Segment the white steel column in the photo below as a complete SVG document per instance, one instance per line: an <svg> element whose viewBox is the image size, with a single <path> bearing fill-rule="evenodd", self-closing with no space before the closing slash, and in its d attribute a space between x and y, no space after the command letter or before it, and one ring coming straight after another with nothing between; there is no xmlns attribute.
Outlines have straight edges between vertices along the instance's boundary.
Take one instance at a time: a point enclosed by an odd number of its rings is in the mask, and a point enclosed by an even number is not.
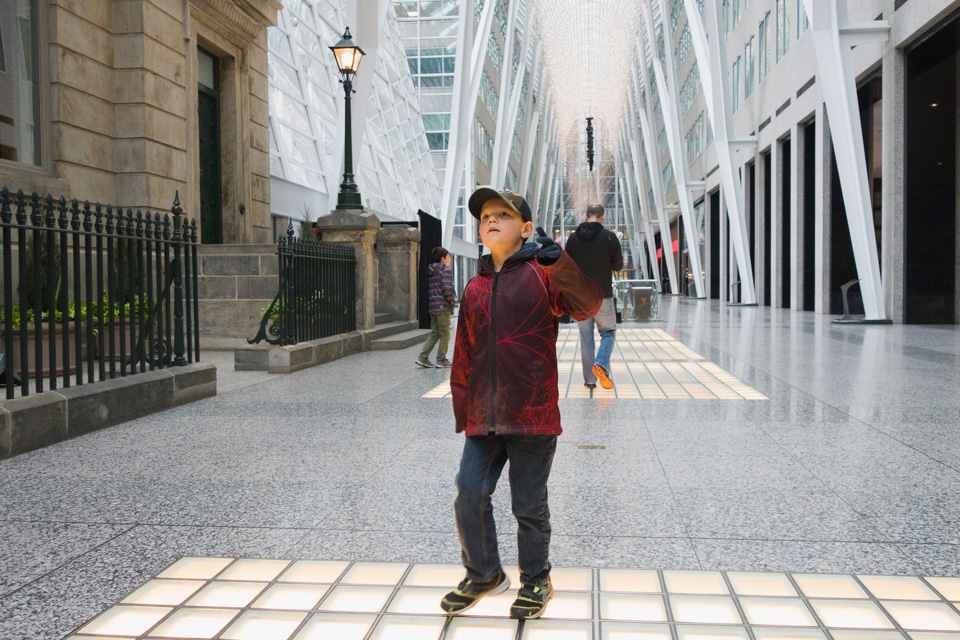
<svg viewBox="0 0 960 640"><path fill-rule="evenodd" d="M672 46L672 36L668 25L663 25L663 31L666 67L662 66L658 55L653 55L654 74L658 85L666 134L674 171L681 216L683 220L690 263L693 274L696 293L698 298L706 298L699 252L699 235L696 231L691 191L696 186L690 184L687 177L688 167L681 129L682 123L678 105ZM652 15L648 4L641 3L645 26L652 46L656 49L656 36L654 32ZM662 16L668 16L665 0L659 0Z"/></svg>
<svg viewBox="0 0 960 640"><path fill-rule="evenodd" d="M627 163L621 159L621 163L624 169L622 173L626 187L627 196L625 200L629 202L635 237L639 238L641 231L644 236L645 244L638 241L634 243L638 261L642 260L645 254L653 272L649 275L659 283L659 266L656 259L656 253L655 242L649 222L640 212L641 208L638 196L634 189L635 184L638 190L641 186L639 182L635 183L633 177L639 173L633 162L629 161L630 173L626 171ZM631 141L628 145L632 154L634 145Z"/></svg>
<svg viewBox="0 0 960 640"><path fill-rule="evenodd" d="M736 151L741 148L756 148L756 137L734 138L731 113L732 105L727 96L725 47L716 5L711 2L704 3L704 15L702 20L695 0L683 0L697 60L708 114L713 130L723 194L726 204L730 227L730 233L740 279L740 302L745 305L753 305L757 303L754 275L749 249L749 239L745 213L745 195L741 177L736 167Z"/></svg>
<svg viewBox="0 0 960 640"><path fill-rule="evenodd" d="M509 100L505 114L505 122L497 122L497 135L494 151L494 169L492 173L494 184L504 184L517 119L521 100L523 79L526 69L526 62L529 52L529 48L532 44L531 29L527 29L525 34L521 57L517 70L517 75L512 78L512 87L509 93ZM539 57L539 42L536 51L536 56ZM503 128L503 135L501 136L501 128Z"/></svg>
<svg viewBox="0 0 960 640"><path fill-rule="evenodd" d="M533 153L535 147L540 155L536 160L536 165L541 173L543 169L542 162L546 140L546 134L549 130L551 102L552 96L548 90L545 99L541 99L539 107L534 113L533 120L528 129L527 139L524 144L524 156L518 188L518 192L525 196L530 182L530 172L534 162ZM533 181L535 188L539 181L539 173Z"/></svg>
<svg viewBox="0 0 960 640"><path fill-rule="evenodd" d="M508 139L506 143L509 149L509 137L512 138L512 132L506 132L506 122L510 105L510 87L513 82L512 65L513 50L518 45L515 41L515 27L519 2L508 0L508 14L502 61L500 66L498 98L498 107L496 117L496 129L491 167L491 184L496 188L503 188L502 179L499 175L499 161L505 137ZM487 2L499 2L499 0L487 0Z"/></svg>
<svg viewBox="0 0 960 640"><path fill-rule="evenodd" d="M670 217L666 207L662 176L659 167L659 155L656 151L653 124L653 106L650 101L650 80L647 76L643 44L638 37L637 46L639 71L634 67L634 83L640 105L638 112L639 128L647 161L646 163L654 196L654 201L661 238L661 248L667 267L668 278L673 292L679 292L679 284L676 271L670 228ZM638 168L642 160L638 151L636 161ZM641 85L644 90L642 95L640 91ZM639 82L638 73L643 83Z"/></svg>
<svg viewBox="0 0 960 640"><path fill-rule="evenodd" d="M469 152L470 131L474 121L483 61L486 55L487 38L492 24L494 1L489 1L484 4L475 42L473 36L474 6L472 2L460 2L455 76L454 81L450 136L448 151L448 164L445 170L441 213L443 246L449 246L452 238L458 198L463 179L465 165Z"/></svg>
<svg viewBox="0 0 960 640"><path fill-rule="evenodd" d="M860 23L849 23L845 0L804 0L805 9L810 19L818 65L818 71L824 96L854 255L867 321L888 321L884 307L883 294L858 102L852 64L851 48L861 44L886 41L889 35L890 24L883 20Z"/></svg>

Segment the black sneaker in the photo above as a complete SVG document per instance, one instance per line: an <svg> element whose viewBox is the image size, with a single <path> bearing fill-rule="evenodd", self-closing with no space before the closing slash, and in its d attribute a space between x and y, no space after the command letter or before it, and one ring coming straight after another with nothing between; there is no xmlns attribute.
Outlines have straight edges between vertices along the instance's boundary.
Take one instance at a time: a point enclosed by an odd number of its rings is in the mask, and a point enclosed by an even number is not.
<svg viewBox="0 0 960 640"><path fill-rule="evenodd" d="M552 584L549 580L543 585L534 585L527 583L522 583L516 599L510 609L510 617L516 619L533 619L540 618L544 612L546 607L554 592Z"/></svg>
<svg viewBox="0 0 960 640"><path fill-rule="evenodd" d="M501 567L496 577L489 581L483 582L476 582L465 578L455 589L442 598L440 607L448 614L455 615L463 612L473 607L482 597L501 594L508 589L510 584L509 578Z"/></svg>

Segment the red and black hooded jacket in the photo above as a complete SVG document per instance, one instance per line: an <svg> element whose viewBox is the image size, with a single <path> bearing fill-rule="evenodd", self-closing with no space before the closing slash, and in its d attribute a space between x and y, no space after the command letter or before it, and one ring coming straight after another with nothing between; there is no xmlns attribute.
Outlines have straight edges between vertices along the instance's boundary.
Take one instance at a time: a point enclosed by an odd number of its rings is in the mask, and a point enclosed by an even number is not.
<svg viewBox="0 0 960 640"><path fill-rule="evenodd" d="M457 432L466 432L467 436L486 435L493 431L498 435L558 435L562 432L558 402L556 342L559 316L567 314L580 321L596 314L602 302L602 293L595 281L585 275L565 252L552 266L541 266L535 258L540 246L528 242L507 260L497 274L488 255L480 259L478 275L465 286L459 314L450 384L452 393Z"/></svg>

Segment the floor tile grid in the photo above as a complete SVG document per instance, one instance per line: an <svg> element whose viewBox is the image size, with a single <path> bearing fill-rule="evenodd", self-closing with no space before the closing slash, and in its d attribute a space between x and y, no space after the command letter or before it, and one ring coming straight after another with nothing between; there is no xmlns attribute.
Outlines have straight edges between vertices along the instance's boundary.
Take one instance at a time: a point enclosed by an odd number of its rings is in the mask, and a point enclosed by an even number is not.
<svg viewBox="0 0 960 640"><path fill-rule="evenodd" d="M932 601L882 600L856 575L850 575L862 591L863 597L841 599L835 598L817 598L808 596L792 573L767 573L771 576L786 577L796 594L790 595L765 595L753 593L739 593L727 572L692 572L705 575L715 574L721 576L727 593L710 590L670 592L664 571L656 571L660 592L648 591L633 592L605 590L601 588L601 569L590 569L591 591L571 589L558 590L558 594L569 593L591 593L590 617L597 640L604 624L631 622L669 628L671 637L675 639L679 637L678 630L685 630L697 625L709 624L719 631L741 629L747 632L750 638L755 638L754 628L771 628L771 622L752 624L740 598L757 598L788 603L800 602L816 623L818 627L806 626L800 628L815 629L865 629L861 627L827 626L813 604L841 600L854 603L868 602L889 621L888 631L895 631L908 638L907 632L889 612L882 602L906 604L921 602L935 602L943 605L960 620L960 610L933 585L922 577L916 577L937 599ZM378 563L349 562L329 586L325 594L310 611L297 611L304 617L296 629L286 637L294 638L335 592L338 586L368 586L391 587L391 592L378 612L372 614L375 618L365 638L372 637L385 615L397 619L444 615L441 613L407 613L391 612L390 608L401 589L414 591L420 589L438 587L405 585L406 581L416 564L407 564L394 584L361 585L343 582L354 567L374 565ZM725 623L706 621L678 621L674 613L674 598L679 597L717 597L730 599L735 605L741 623ZM603 618L601 594L660 597L667 620L651 620L615 618ZM236 611L235 616L212 638L219 639L248 611L255 610L252 605L273 586L291 584L281 579L297 562L289 563L253 597L248 605ZM139 637L160 638L164 636L149 636L150 630L158 628L185 606L187 601L202 590L201 586ZM212 578L195 580L205 586L216 581L244 558L231 561ZM444 640L451 620L446 620L438 640ZM582 618L550 617L556 620L586 620ZM523 625L517 631L516 640L523 638ZM944 640L956 636L943 634ZM749 572L762 576L764 572ZM158 606L154 605L125 605L130 606ZM83 635L75 638L95 637ZM327 613L342 613L332 610Z"/></svg>

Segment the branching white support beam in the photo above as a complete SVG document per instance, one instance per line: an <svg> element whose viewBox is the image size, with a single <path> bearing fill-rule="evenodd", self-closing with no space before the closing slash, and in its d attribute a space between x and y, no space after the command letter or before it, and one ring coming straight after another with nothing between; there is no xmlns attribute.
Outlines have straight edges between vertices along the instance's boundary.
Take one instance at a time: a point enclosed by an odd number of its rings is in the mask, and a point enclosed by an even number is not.
<svg viewBox="0 0 960 640"><path fill-rule="evenodd" d="M642 45L638 37L637 52L640 63L634 67L634 86L640 105L638 113L639 121L639 129L647 161L646 164L653 192L659 229L661 233L661 245L666 264L669 281L673 292L679 291L679 287L673 250L669 215L666 210L665 197L661 173L659 169L659 155L656 151L653 124L653 106L650 100L650 80L647 74ZM639 168L641 160L639 152L635 161ZM642 94L640 90L641 85L644 89Z"/></svg>
<svg viewBox="0 0 960 640"><path fill-rule="evenodd" d="M504 184L507 169L509 165L509 158L521 100L523 80L526 70L526 61L533 41L531 35L533 29L527 29L524 38L521 57L517 71L517 75L513 78L503 135L500 135L500 123L498 123L497 142L500 148L494 151L495 156L494 163L496 167L496 172L492 174L496 184ZM539 56L539 42L536 49L536 56Z"/></svg>
<svg viewBox="0 0 960 640"><path fill-rule="evenodd" d="M550 195L553 195L554 183L554 176L556 168L556 162L551 162L547 172L546 192L544 202L544 211L538 213L539 226L545 226L549 221L549 217L553 202Z"/></svg>
<svg viewBox="0 0 960 640"><path fill-rule="evenodd" d="M527 188L530 183L530 172L534 162L533 153L535 147L540 157L535 159L539 172L543 171L542 160L544 156L545 136L550 120L551 96L548 91L545 98L541 97L539 107L534 113L533 120L528 128L527 139L524 144L524 156L518 188L519 193L526 196ZM535 188L539 183L539 173L535 178L534 182Z"/></svg>
<svg viewBox="0 0 960 640"><path fill-rule="evenodd" d="M498 98L498 106L495 123L496 127L491 167L491 184L496 188L503 188L503 179L500 173L500 159L504 143L509 148L512 131L506 131L506 123L510 106L510 88L514 81L512 74L512 60L514 48L519 45L515 41L515 28L519 2L508 2L507 25L500 71ZM493 4L500 0L487 0Z"/></svg>
<svg viewBox="0 0 960 640"><path fill-rule="evenodd" d="M866 321L887 321L884 304L876 238L858 103L852 64L851 48L861 44L887 40L890 26L885 20L866 23L849 23L845 0L804 0L805 9L810 19L818 65L819 74L828 116L846 214L864 306Z"/></svg>
<svg viewBox="0 0 960 640"><path fill-rule="evenodd" d="M704 3L704 16L702 20L695 0L683 0L695 53L699 68L708 114L714 135L714 143L717 154L723 195L726 201L732 243L736 258L740 280L740 302L744 304L756 304L757 300L749 247L749 236L746 222L744 189L740 175L736 168L736 150L756 148L756 137L734 138L731 113L731 102L727 99L726 74L726 56L716 4L711 2Z"/></svg>
<svg viewBox="0 0 960 640"><path fill-rule="evenodd" d="M692 195L687 182L688 166L683 140L682 121L678 103L678 95L674 70L672 35L668 27L664 25L663 32L666 64L662 65L658 56L653 56L654 73L658 87L668 145L675 177L677 193L688 251L688 256L695 286L696 298L706 298L699 250L699 234L696 228L696 218L693 208ZM649 5L643 2L640 7L643 12L645 26L651 43L656 43L656 35L653 31L653 20ZM659 0L661 15L667 16L666 0Z"/></svg>
<svg viewBox="0 0 960 640"><path fill-rule="evenodd" d="M493 7L495 2L485 2L478 27L476 42L473 37L474 5L470 2L461 2L458 29L456 64L457 72L454 77L452 114L447 166L445 170L441 213L443 246L448 246L452 237L459 193L463 180L465 164L469 153L470 130L475 118L476 105L488 37L493 19ZM464 73L467 68L470 72Z"/></svg>
<svg viewBox="0 0 960 640"><path fill-rule="evenodd" d="M633 144L625 139L622 149L631 152L627 155L628 161L623 161L623 152L619 161L622 167L621 175L623 175L627 194L625 199L628 203L630 211L630 216L633 221L633 233L631 237L636 238L633 244L635 252L636 267L641 269L641 262L644 269L647 263L651 265L653 270L650 276L659 282L659 266L656 261L655 242L649 224L644 224L639 199L634 187L640 188L640 183L634 180L638 173L632 160ZM639 241L641 231L644 235L645 245ZM647 260L643 262L645 255Z"/></svg>
<svg viewBox="0 0 960 640"><path fill-rule="evenodd" d="M661 277L657 258L655 237L647 204L644 200L642 195L645 184L642 178L642 171L640 167L640 158L639 149L636 140L631 139L629 148L633 169L633 174L636 179L636 184L641 193L637 193L637 204L644 230L649 260L653 270L652 276L657 280L657 289L661 287ZM646 210L648 215L642 214Z"/></svg>

